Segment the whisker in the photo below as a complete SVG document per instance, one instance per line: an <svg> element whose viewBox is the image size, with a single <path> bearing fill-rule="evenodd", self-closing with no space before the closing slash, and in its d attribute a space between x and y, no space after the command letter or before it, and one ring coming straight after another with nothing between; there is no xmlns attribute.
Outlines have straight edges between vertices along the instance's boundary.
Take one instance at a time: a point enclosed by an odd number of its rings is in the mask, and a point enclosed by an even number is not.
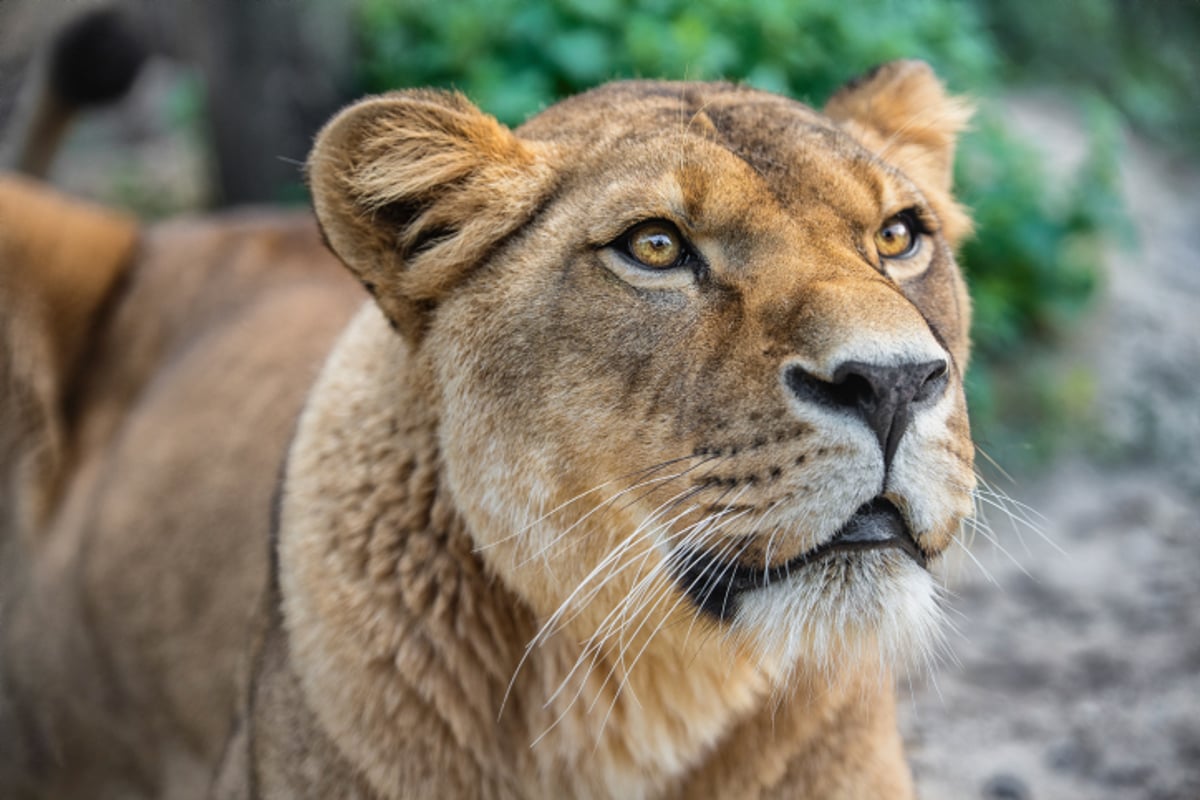
<svg viewBox="0 0 1200 800"><path fill-rule="evenodd" d="M1000 584L974 555L966 545L956 535L954 539L960 546L960 550L976 565L982 574L989 582L998 587Z"/></svg>
<svg viewBox="0 0 1200 800"><path fill-rule="evenodd" d="M986 493L980 493L978 496L981 503L1003 512L1007 517L1020 538L1019 530L1017 526L1018 521L1060 554L1069 557L1068 553L1064 550L1035 523L1022 514L1015 513L1005 505L1003 499Z"/></svg>
<svg viewBox="0 0 1200 800"><path fill-rule="evenodd" d="M633 691L628 682L628 677L657 634L688 596L682 592L648 636L630 663L626 664L626 654L634 639L639 636L663 603L669 598L669 594L664 592L650 605L646 606L642 599L653 585L669 568L669 559L664 559L656 564L647 575L640 578L634 588L606 618L593 637L601 644L616 635L618 639L618 651L602 684L601 689L615 677L617 668L621 668L623 673L599 730L601 734L620 696L627 689L632 695ZM706 518L685 529L684 541L698 537L710 519ZM626 630L635 620L640 620L627 641ZM600 699L599 691L589 706L589 712ZM737 495L733 502L737 501L750 486L745 486ZM639 702L634 694L634 702Z"/></svg>
<svg viewBox="0 0 1200 800"><path fill-rule="evenodd" d="M652 466L639 469L613 478L580 493L556 506L515 532L494 542L475 547L475 552L480 552L525 534L536 525L544 521L554 514L586 496L613 484L630 478L653 473L677 463L695 458L702 458L708 461L716 457L712 455L693 454L669 459Z"/></svg>
<svg viewBox="0 0 1200 800"><path fill-rule="evenodd" d="M1017 519L1010 509L1005 507L996 500L992 499L994 495L990 496L983 491L977 494L979 503L1001 511L1009 522L1013 532L1017 539L1028 556L1032 557L1032 552L1017 523ZM989 525L990 532L997 538L992 539L993 542L998 542L998 533Z"/></svg>
<svg viewBox="0 0 1200 800"><path fill-rule="evenodd" d="M501 702L498 714L502 714L517 677L532 651L546 640L559 623L563 614L573 601L576 595L599 573L636 543L637 539L644 535L642 529L647 520L624 539L578 584L576 588L542 626L526 646L509 682ZM667 499L651 516L652 518L661 509L671 503L671 499ZM690 486L679 495L687 495L692 490ZM589 598L594 596L594 591ZM570 678L570 673L565 680Z"/></svg>
<svg viewBox="0 0 1200 800"><path fill-rule="evenodd" d="M534 559L545 554L554 546L581 524L594 515L602 510L610 509L625 494L651 484L664 484L677 479L712 459L710 457L700 463L673 475L666 477L651 478L621 491L596 506L580 517L572 524L554 536L551 540L521 562L517 566L524 566ZM657 486L629 503L636 502L659 488Z"/></svg>
<svg viewBox="0 0 1200 800"><path fill-rule="evenodd" d="M671 479L672 480L685 476L696 469L721 457L715 455L708 455L700 462L674 475ZM623 510L634 505L648 495L653 493L653 489L628 502L622 509ZM705 487L701 486L696 488L702 489Z"/></svg>
<svg viewBox="0 0 1200 800"><path fill-rule="evenodd" d="M1001 553L1008 558L1019 571L1027 577L1033 578L1033 576L999 541L998 537L993 533L984 529L982 526L975 529Z"/></svg>
<svg viewBox="0 0 1200 800"><path fill-rule="evenodd" d="M609 627L614 616L620 614L631 597L627 595L622 604L609 613L586 644L575 664L547 701L547 705L553 702L558 696L591 652L592 656L589 671L593 668L601 646L609 634L600 635ZM572 595L576 594L591 580L593 576L639 541L651 538L656 532L670 525L696 508L691 507L663 525L656 526L639 535L640 531L649 524L650 520L646 520L631 534L599 565L577 586ZM559 624L559 619L571 602L570 596L546 623L527 647L527 653L533 645L543 640L550 630ZM587 603L603 585L636 561L632 559L615 571L610 566L610 572L599 585L590 592L587 599ZM583 686L582 681L580 687L559 718L566 714L577 700ZM661 504L656 514L668 506L674 507L678 504L673 498ZM651 545L643 553L641 559L636 562L642 565L655 546ZM685 499L695 493L695 488L690 488L676 496ZM586 601L567 621L574 618L586 605Z"/></svg>
<svg viewBox="0 0 1200 800"><path fill-rule="evenodd" d="M985 460L1013 485L1017 485L1017 481L994 459L976 442L975 447L978 453L983 456Z"/></svg>
<svg viewBox="0 0 1200 800"><path fill-rule="evenodd" d="M1049 522L1048 518L1031 506L1017 500L1010 495L986 480L983 476L976 473L976 477L985 489L994 496L1001 498L1017 507L1028 514L1033 516L1044 522Z"/></svg>
<svg viewBox="0 0 1200 800"><path fill-rule="evenodd" d="M1016 528L1016 522L1020 522L1028 529L1061 554L1069 557L1068 553L1064 550L1046 533L1041 524L1031 519L1031 515L1036 516L1043 522L1049 522L1046 518L1034 509L1012 498L1004 492L995 490L990 487L986 486L979 490L979 495L981 499L1004 513Z"/></svg>
<svg viewBox="0 0 1200 800"><path fill-rule="evenodd" d="M672 519L645 531L643 535L632 534L624 540L622 545L607 556L596 569L577 586L576 592L608 563L609 573L578 602L578 607L574 614L559 622L559 627L565 626L577 616L608 582L635 563L644 564L645 560L656 548L657 543L653 543L640 554L618 568L614 561L641 541L646 541L652 538L654 534L669 528L670 525L699 508L694 505L689 507Z"/></svg>

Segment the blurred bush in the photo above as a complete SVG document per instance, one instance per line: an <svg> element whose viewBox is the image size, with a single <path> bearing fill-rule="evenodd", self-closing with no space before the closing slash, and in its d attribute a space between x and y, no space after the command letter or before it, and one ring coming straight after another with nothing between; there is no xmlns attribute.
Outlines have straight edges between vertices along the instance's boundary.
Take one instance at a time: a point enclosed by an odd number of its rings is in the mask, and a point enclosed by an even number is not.
<svg viewBox="0 0 1200 800"><path fill-rule="evenodd" d="M1002 62L1002 79L1011 84L1042 84L1050 76L1057 84L1103 92L1142 135L1195 156L1200 150L1200 5L1191 0L1148 2L1144 0L1057 0L1043 3L1005 0L979 4L987 28L993 32L1007 57Z"/></svg>
<svg viewBox="0 0 1200 800"><path fill-rule="evenodd" d="M1102 100L1093 97L1087 105L1097 136L1090 159L1067 186L1050 186L1036 152L1005 129L1001 111L985 100L1001 93L996 76L1010 72L985 16L984 3L935 0L807 0L803 5L787 0L561 0L532 4L518 0L457 0L454 4L414 0L364 0L360 8L361 81L369 91L424 85L455 87L506 123L514 124L559 98L615 78L734 79L819 105L843 82L885 60L916 57L929 61L954 91L969 93L982 101L975 128L961 143L958 173L958 194L974 210L978 233L961 254L974 299L976 356L967 382L977 441L1007 465L1049 452L1056 431L1087 402L1087 376L1061 376L1052 369L1025 369L1030 354L1076 320L1093 296L1099 280L1099 251L1120 216L1116 179L1117 125ZM1023 19L1036 24L1032 9Z"/></svg>

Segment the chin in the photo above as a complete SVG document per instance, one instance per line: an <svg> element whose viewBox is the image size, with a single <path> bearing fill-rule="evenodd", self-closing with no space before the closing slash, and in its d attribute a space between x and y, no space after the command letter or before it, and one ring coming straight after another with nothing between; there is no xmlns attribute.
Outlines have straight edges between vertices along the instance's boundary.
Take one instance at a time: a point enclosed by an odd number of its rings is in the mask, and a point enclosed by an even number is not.
<svg viewBox="0 0 1200 800"><path fill-rule="evenodd" d="M831 554L786 577L739 596L730 632L759 657L760 663L787 685L806 674L820 675L823 680L835 679L841 674L875 671L882 675L929 665L944 648L945 615L941 590L929 571L906 554L890 550Z"/></svg>

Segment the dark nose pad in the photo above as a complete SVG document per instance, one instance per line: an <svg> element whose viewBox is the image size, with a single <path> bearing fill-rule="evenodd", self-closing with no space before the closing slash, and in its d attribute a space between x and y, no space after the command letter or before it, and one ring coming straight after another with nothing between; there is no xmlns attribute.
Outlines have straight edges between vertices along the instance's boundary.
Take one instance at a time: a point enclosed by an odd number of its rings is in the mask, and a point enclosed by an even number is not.
<svg viewBox="0 0 1200 800"><path fill-rule="evenodd" d="M889 468L899 443L911 420L914 405L936 399L942 395L948 382L947 363L943 360L885 366L853 361L844 363L835 369L830 382L820 379L795 364L785 368L784 379L787 386L799 400L852 411L863 418L876 435L884 455L885 468Z"/></svg>

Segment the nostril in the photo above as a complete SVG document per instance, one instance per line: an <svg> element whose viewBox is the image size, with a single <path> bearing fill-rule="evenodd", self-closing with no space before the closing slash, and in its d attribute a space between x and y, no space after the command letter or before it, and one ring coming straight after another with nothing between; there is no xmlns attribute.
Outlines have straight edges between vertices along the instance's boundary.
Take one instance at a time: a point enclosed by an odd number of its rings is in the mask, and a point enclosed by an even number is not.
<svg viewBox="0 0 1200 800"><path fill-rule="evenodd" d="M943 392L948 382L948 366L946 360L940 360L935 362L930 362L917 366L921 368L929 368L927 373L914 394L912 399L914 403L921 402L939 397Z"/></svg>
<svg viewBox="0 0 1200 800"><path fill-rule="evenodd" d="M832 377L833 390L839 399L844 400L844 404L873 405L885 402L902 407L939 396L948 381L948 367L945 359L926 362L912 362L886 366L854 361L844 363L834 370Z"/></svg>
<svg viewBox="0 0 1200 800"><path fill-rule="evenodd" d="M875 397L875 391L870 381L862 375L852 373L840 377L830 384L830 392L831 398L835 404L852 408L860 406L865 403L872 403Z"/></svg>
<svg viewBox="0 0 1200 800"><path fill-rule="evenodd" d="M872 404L877 394L874 381L866 374L852 367L848 369L844 366L835 371L829 380L818 377L793 364L785 369L785 382L793 394L800 400L829 407L857 409L866 404Z"/></svg>
<svg viewBox="0 0 1200 800"><path fill-rule="evenodd" d="M817 377L798 366L792 365L785 368L784 373L784 381L787 387L796 398L802 401L822 405L842 405L839 398L835 396L832 384Z"/></svg>
<svg viewBox="0 0 1200 800"><path fill-rule="evenodd" d="M945 360L887 365L887 366L854 361L846 362L836 368L828 380L824 380L793 364L785 368L784 381L794 396L802 401L851 411L863 419L876 435L884 455L885 465L889 465L910 422L913 405L940 397L949 382L948 366Z"/></svg>

